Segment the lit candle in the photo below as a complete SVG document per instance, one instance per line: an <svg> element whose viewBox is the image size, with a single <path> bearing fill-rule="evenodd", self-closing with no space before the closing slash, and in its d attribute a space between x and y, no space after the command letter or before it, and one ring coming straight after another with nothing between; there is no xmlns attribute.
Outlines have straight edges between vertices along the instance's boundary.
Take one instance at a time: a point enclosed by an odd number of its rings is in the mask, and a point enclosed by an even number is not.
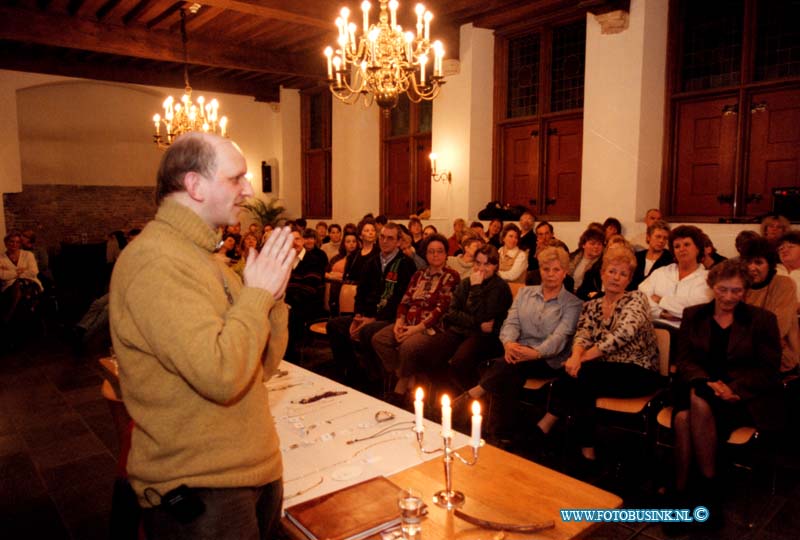
<svg viewBox="0 0 800 540"><path fill-rule="evenodd" d="M226 128L228 121L227 116L222 116L219 123L221 134L222 137L226 136Z"/></svg>
<svg viewBox="0 0 800 540"><path fill-rule="evenodd" d="M357 28L356 24L351 22L348 26L349 40L352 51L355 53L356 46L355 33Z"/></svg>
<svg viewBox="0 0 800 540"><path fill-rule="evenodd" d="M413 62L412 53L413 52L412 45L414 39L414 35L410 32L405 32L406 49L407 62L411 63Z"/></svg>
<svg viewBox="0 0 800 540"><path fill-rule="evenodd" d="M429 42L430 36L430 22L434 16L430 11L426 11L424 15L424 39Z"/></svg>
<svg viewBox="0 0 800 540"><path fill-rule="evenodd" d="M480 447L481 431L481 426L482 420L480 403L477 401L473 401L472 408L472 422L471 441L471 445L476 448Z"/></svg>
<svg viewBox="0 0 800 540"><path fill-rule="evenodd" d="M434 76L442 76L442 60L444 53L443 46L441 42L437 40L433 44L435 54L434 65Z"/></svg>
<svg viewBox="0 0 800 540"><path fill-rule="evenodd" d="M153 121L156 129L156 134L158 135L160 131L160 115L156 113L153 117Z"/></svg>
<svg viewBox="0 0 800 540"><path fill-rule="evenodd" d="M339 30L339 38L340 36L340 39L344 32L344 22L341 17L337 17L335 21L336 26Z"/></svg>
<svg viewBox="0 0 800 540"><path fill-rule="evenodd" d="M390 28L394 29L396 25L396 14L399 4L397 0L392 0L389 2L389 6L391 18L391 24Z"/></svg>
<svg viewBox="0 0 800 540"><path fill-rule="evenodd" d="M445 394L441 397L442 411L442 436L447 438L452 437L451 421L452 417L452 410L450 404L450 398Z"/></svg>
<svg viewBox="0 0 800 540"><path fill-rule="evenodd" d="M431 163L431 167L433 175L434 174L436 173L436 165L437 157L438 157L436 153L431 153L429 156Z"/></svg>
<svg viewBox="0 0 800 540"><path fill-rule="evenodd" d="M415 429L417 432L421 432L424 430L423 419L423 400L424 394L422 388L418 387L415 394L414 408L415 410Z"/></svg>
<svg viewBox="0 0 800 540"><path fill-rule="evenodd" d="M426 69L426 65L428 60L427 55L420 55L419 59L420 67L420 85L425 86Z"/></svg>
<svg viewBox="0 0 800 540"><path fill-rule="evenodd" d="M341 60L339 56L335 56L333 59L333 64L336 71L336 76L337 86L341 86L341 82L342 82L340 70L341 64Z"/></svg>
<svg viewBox="0 0 800 540"><path fill-rule="evenodd" d="M369 25L369 13L371 5L367 0L365 0L361 5L363 16L363 33L366 34L368 33Z"/></svg>
<svg viewBox="0 0 800 540"><path fill-rule="evenodd" d="M333 52L332 48L329 46L325 48L324 53L327 59L327 69L328 79L333 79L332 72L332 56Z"/></svg>
<svg viewBox="0 0 800 540"><path fill-rule="evenodd" d="M424 4L418 3L415 8L415 12L417 16L416 29L418 38L421 38L423 33L423 17L425 10Z"/></svg>

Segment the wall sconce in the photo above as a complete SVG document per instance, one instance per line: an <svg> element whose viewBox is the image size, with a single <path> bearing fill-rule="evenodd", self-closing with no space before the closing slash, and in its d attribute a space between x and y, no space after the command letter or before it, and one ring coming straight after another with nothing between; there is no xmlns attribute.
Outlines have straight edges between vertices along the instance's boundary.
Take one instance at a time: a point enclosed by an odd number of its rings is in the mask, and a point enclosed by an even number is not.
<svg viewBox="0 0 800 540"><path fill-rule="evenodd" d="M445 170L437 173L437 154L432 152L429 156L431 163L431 177L434 182L440 182L444 183L445 181L450 184L452 183L451 172Z"/></svg>

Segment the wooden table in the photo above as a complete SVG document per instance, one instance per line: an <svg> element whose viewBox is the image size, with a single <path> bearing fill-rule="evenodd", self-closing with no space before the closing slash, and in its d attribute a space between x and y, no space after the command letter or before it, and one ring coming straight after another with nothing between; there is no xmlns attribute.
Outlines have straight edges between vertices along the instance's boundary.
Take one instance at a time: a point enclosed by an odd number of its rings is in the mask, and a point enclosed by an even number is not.
<svg viewBox="0 0 800 540"><path fill-rule="evenodd" d="M562 522L559 510L582 508L619 508L623 502L620 497L578 480L491 446L481 448L479 462L471 468L456 461L453 470L453 487L465 494L466 502L461 511L488 521L516 524L553 520L556 527L535 533L505 533L507 539L569 539L585 533L595 524L580 522ZM490 540L497 532L475 527L432 503L432 494L443 488L444 478L442 459L434 459L388 477L400 487L413 487L421 492L429 508L428 516L423 520L423 540ZM305 537L284 520L285 528L291 537L301 539ZM462 455L470 455L471 450L467 448L461 451Z"/></svg>

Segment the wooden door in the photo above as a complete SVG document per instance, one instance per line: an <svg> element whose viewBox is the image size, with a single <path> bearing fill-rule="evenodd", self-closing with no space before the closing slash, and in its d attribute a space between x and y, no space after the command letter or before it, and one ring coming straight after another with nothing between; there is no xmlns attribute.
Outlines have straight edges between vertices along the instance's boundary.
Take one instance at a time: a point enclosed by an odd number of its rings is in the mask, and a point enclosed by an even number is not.
<svg viewBox="0 0 800 540"><path fill-rule="evenodd" d="M385 163L386 170L384 176L386 180L383 192L384 196L383 212L389 217L406 217L413 212L411 197L412 190L411 185L409 150L409 138L400 139L386 142Z"/></svg>
<svg viewBox="0 0 800 540"><path fill-rule="evenodd" d="M315 218L330 218L332 202L330 190L330 154L322 150L313 150L305 153L303 211L303 216Z"/></svg>
<svg viewBox="0 0 800 540"><path fill-rule="evenodd" d="M415 212L420 208L425 209L431 209L431 165L430 161L431 145L431 136L430 134L423 136L419 136L415 138L416 150L416 170L415 189L414 193L415 199L415 207L411 210Z"/></svg>
<svg viewBox="0 0 800 540"><path fill-rule="evenodd" d="M677 216L733 216L736 151L737 143L737 126L739 110L738 97L731 96L677 104L676 121L677 162L675 172L673 208Z"/></svg>
<svg viewBox="0 0 800 540"><path fill-rule="evenodd" d="M747 216L756 216L768 213L772 210L772 189L779 187L800 187L800 89L794 88L777 91L760 93L752 95L749 108L750 128L748 155L748 167L745 185L745 210Z"/></svg>
<svg viewBox="0 0 800 540"><path fill-rule="evenodd" d="M500 198L502 203L530 207L538 214L539 172L539 146L540 138L538 122L520 125L503 127L503 145L502 152L503 160Z"/></svg>
<svg viewBox="0 0 800 540"><path fill-rule="evenodd" d="M549 219L580 219L580 213L582 140L582 118L551 121L547 125L547 168L545 184L545 195L541 205L544 215Z"/></svg>

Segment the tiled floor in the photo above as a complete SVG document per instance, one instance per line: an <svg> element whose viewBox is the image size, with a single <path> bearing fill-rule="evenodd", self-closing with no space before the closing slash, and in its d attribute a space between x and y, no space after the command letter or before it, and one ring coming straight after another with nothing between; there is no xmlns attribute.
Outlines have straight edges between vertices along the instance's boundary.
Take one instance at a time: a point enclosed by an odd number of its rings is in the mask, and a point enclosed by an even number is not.
<svg viewBox="0 0 800 540"><path fill-rule="evenodd" d="M109 409L100 394L101 376L93 360L75 358L68 347L55 340L42 340L18 351L0 356L0 538L85 539L108 538L108 520L118 445ZM725 506L726 524L721 531L707 535L695 532L683 538L790 540L800 537L800 455L800 451L782 459L775 495L771 495L767 476L758 475L750 488L741 475L734 475L726 488ZM621 452L628 444L623 438L616 442L612 437L601 450L607 456L623 455L622 468L608 467L593 480L599 485L623 496L627 508L655 506L659 503L643 494L640 471L635 465L636 448ZM607 524L594 529L585 537L593 539L636 539L647 540L667 538L658 524ZM545 459L546 464L559 468L565 467L564 460L555 455ZM748 516L752 516L753 528L747 528Z"/></svg>

